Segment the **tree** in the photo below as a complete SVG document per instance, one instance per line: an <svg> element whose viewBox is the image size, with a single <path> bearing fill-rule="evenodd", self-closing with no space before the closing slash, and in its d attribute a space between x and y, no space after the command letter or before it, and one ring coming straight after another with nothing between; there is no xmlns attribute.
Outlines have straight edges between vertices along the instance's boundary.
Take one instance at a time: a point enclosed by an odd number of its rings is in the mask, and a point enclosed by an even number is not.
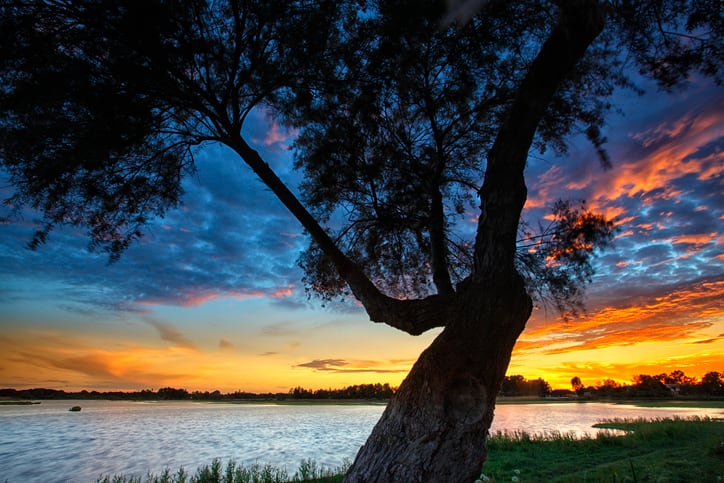
<svg viewBox="0 0 724 483"><path fill-rule="evenodd" d="M641 374L634 377L633 380L633 385L631 388L634 396L641 397L646 397L669 396L672 394L662 381L659 376L654 376Z"/></svg>
<svg viewBox="0 0 724 483"><path fill-rule="evenodd" d="M615 395L621 391L622 387L619 383L614 380L609 378L603 381L596 387L596 391L597 395L604 397L611 397Z"/></svg>
<svg viewBox="0 0 724 483"><path fill-rule="evenodd" d="M724 378L720 372L714 371L710 371L703 376L701 382L701 386L705 394L710 395L718 395L722 393L722 388L724 388Z"/></svg>
<svg viewBox="0 0 724 483"><path fill-rule="evenodd" d="M571 382L572 390L579 395L583 394L584 386L579 376L575 376L571 379Z"/></svg>
<svg viewBox="0 0 724 483"><path fill-rule="evenodd" d="M501 385L500 393L505 396L519 396L523 395L524 385L526 381L523 375L513 375L511 376L505 376L505 377Z"/></svg>
<svg viewBox="0 0 724 483"><path fill-rule="evenodd" d="M30 246L42 245L55 225L87 226L92 248L107 250L114 259L142 233L143 224L181 201L180 177L192 171L194 148L210 142L222 143L239 155L307 230L313 243L300 260L308 288L324 297L351 294L373 320L415 335L435 327L445 328L418 359L350 468L346 481L472 481L486 456L485 440L512 349L536 303L548 300L562 312L575 314L592 273L591 254L612 239L611 222L567 201L554 207L554 223L537 231L519 222L526 199L525 166L530 148L564 150L569 134L583 131L597 149L604 167L609 165L600 131L614 86L633 86L624 74L627 59L671 90L696 69L707 75L718 75L722 23L716 2L563 0L531 2L488 1L468 22L440 23L447 13L442 2L408 0L329 2L228 0L219 2L158 0L127 2L1 0L0 13L0 161L16 190L7 203L16 210L30 205L45 216ZM250 111L261 105L273 111L279 119L300 129L297 165L305 171L304 205L250 146L240 131ZM461 221L463 215L478 219L473 230Z"/></svg>

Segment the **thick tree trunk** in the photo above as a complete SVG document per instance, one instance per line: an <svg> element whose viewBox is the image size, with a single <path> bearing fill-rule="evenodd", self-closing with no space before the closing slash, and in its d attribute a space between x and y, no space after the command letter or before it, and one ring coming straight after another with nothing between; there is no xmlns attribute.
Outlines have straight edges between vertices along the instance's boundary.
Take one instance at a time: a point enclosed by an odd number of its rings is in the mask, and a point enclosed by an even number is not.
<svg viewBox="0 0 724 483"><path fill-rule="evenodd" d="M439 302L446 307L436 312L446 314L444 330L422 354L390 403L348 472L345 481L351 483L472 482L478 474L487 454L485 442L493 417L496 397L508 366L514 344L524 328L532 309L531 300L513 264L518 220L526 198L524 179L525 160L537 126L556 90L603 28L606 10L595 0L560 0L560 18L520 86L489 155L484 184L480 192L481 210L475 244L475 262L470 278L458 286L458 292Z"/></svg>
<svg viewBox="0 0 724 483"><path fill-rule="evenodd" d="M531 313L532 304L519 277L511 271L509 281L495 280L485 287L468 285L457 303L457 321L448 326L422 354L395 395L347 474L345 482L472 482L479 473L486 456L485 441L493 416L496 397L503 380L514 344Z"/></svg>

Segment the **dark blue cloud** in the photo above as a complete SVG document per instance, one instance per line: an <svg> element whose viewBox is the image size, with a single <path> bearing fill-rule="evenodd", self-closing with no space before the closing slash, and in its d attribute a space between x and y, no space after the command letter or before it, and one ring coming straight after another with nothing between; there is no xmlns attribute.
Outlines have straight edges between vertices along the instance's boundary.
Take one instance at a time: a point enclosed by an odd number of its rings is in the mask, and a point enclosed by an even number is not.
<svg viewBox="0 0 724 483"><path fill-rule="evenodd" d="M221 146L205 146L195 154L197 172L184 181L183 205L168 212L165 218L155 220L145 228L145 236L125 253L119 262L109 265L106 255L87 252L87 238L81 230L65 227L53 232L48 243L31 252L25 247L35 228L33 211L26 210L23 219L0 226L0 294L5 299L34 296L18 286L18 279L36 280L39 287L50 282L63 285L62 305L70 311L92 315L93 311L142 310L143 304L194 304L215 296L282 297L290 307L305 307L303 291L299 288L301 273L295 261L306 240L301 227L236 154ZM270 162L290 164L290 153L282 148L283 141L275 138L270 146L262 144L260 150ZM255 114L257 123L266 122L266 117ZM256 128L261 134L268 126Z"/></svg>

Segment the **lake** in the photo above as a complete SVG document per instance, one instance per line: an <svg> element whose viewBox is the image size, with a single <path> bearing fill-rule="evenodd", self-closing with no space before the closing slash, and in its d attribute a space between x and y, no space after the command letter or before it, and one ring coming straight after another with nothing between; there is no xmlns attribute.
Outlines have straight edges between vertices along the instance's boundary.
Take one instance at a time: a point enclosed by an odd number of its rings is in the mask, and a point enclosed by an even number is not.
<svg viewBox="0 0 724 483"><path fill-rule="evenodd" d="M383 411L384 405L326 405L226 404L178 402L67 401L44 401L38 406L0 406L0 482L18 483L33 482L93 482L101 475L145 476L150 472L158 475L167 466L174 472L182 465L189 473L219 457L224 463L231 459L246 465L271 463L294 473L302 459L311 459L321 466L336 467L353 458ZM596 433L592 425L603 419L620 418L687 416L724 417L724 409L688 408L649 408L601 403L562 403L537 404L498 404L491 432L524 431L531 433L572 432L579 436ZM67 411L73 405L83 406L80 412Z"/></svg>

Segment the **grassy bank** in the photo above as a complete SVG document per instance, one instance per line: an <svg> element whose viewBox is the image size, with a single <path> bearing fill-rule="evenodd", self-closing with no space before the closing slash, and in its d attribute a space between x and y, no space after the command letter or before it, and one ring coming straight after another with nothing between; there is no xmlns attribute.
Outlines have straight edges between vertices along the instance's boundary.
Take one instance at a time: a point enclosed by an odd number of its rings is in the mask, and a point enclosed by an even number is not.
<svg viewBox="0 0 724 483"><path fill-rule="evenodd" d="M684 481L711 482L724 481L724 421L704 418L651 420L614 420L599 424L599 428L627 431L625 435L604 434L581 439L565 434L532 435L525 433L498 434L488 439L489 456L479 480L493 482L654 482L675 482ZM101 479L99 483L267 483L306 482L330 483L342 481L343 468L332 470L318 468L313 462L305 461L293 476L285 471L269 466L244 467L231 462L225 466L219 461L214 461L211 465L198 469L195 474L188 474L182 469L174 473L167 471L160 475L150 475L144 478L108 477Z"/></svg>
<svg viewBox="0 0 724 483"><path fill-rule="evenodd" d="M314 461L308 460L302 461L298 470L292 475L283 469L269 465L259 465L243 466L231 461L224 466L220 460L214 460L211 464L198 469L195 473L187 473L185 469L181 468L174 473L167 469L161 475L149 475L143 478L139 477L111 476L103 477L96 483L304 483L341 483L347 467L331 469L318 467Z"/></svg>
<svg viewBox="0 0 724 483"><path fill-rule="evenodd" d="M682 397L676 398L663 398L647 399L641 398L635 399L613 398L579 398L575 397L569 398L520 397L498 397L496 401L496 405L537 404L575 404L604 403L624 405L631 405L641 407L693 408L724 409L724 398L711 398L707 399Z"/></svg>
<svg viewBox="0 0 724 483"><path fill-rule="evenodd" d="M724 481L724 421L705 418L675 419L653 420L613 420L596 426L600 428L628 431L626 435L601 434L580 440L565 434L531 435L523 433L497 435L488 439L489 457L483 468L482 481L611 482L643 482L647 481L666 482L693 481L708 482Z"/></svg>

